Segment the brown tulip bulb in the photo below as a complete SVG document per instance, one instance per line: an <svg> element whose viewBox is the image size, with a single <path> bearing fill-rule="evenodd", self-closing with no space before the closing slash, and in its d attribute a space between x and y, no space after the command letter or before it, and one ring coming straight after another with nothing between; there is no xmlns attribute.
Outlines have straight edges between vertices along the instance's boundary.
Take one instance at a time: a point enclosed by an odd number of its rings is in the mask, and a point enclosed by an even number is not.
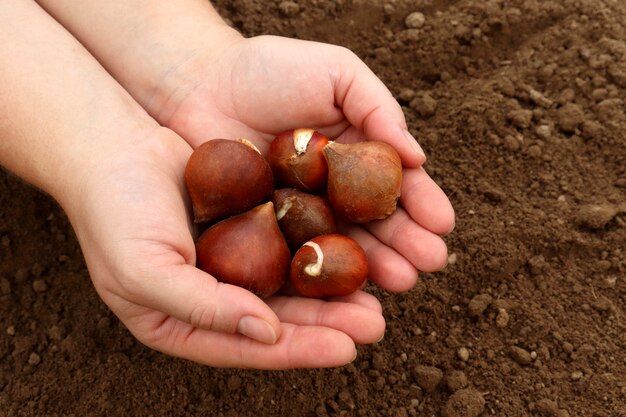
<svg viewBox="0 0 626 417"><path fill-rule="evenodd" d="M296 290L304 296L319 298L333 296L342 296L347 295L362 287L368 276L368 264L366 254L356 241L348 237L337 234L330 234L317 237L305 243L295 254L290 267L290 278Z"/></svg>
<svg viewBox="0 0 626 417"><path fill-rule="evenodd" d="M289 249L277 223L272 203L268 202L242 214L237 215L217 223L205 231L200 237L196 245L197 259L197 266L217 279L222 282L242 287L263 298L267 297L275 293L283 284L287 277L291 257Z"/></svg>
<svg viewBox="0 0 626 417"><path fill-rule="evenodd" d="M192 204L195 223L211 222L246 211L265 201L269 200L273 189L273 175L267 162L256 148L249 141L241 140L213 139L201 145L193 152L188 161L185 172L185 181Z"/></svg>
<svg viewBox="0 0 626 417"><path fill-rule="evenodd" d="M274 191L272 199L279 226L290 247L294 252L307 241L317 236L327 234L335 233L337 228L333 212L329 204L325 198L315 195L305 193L294 188L287 188Z"/></svg>
<svg viewBox="0 0 626 417"><path fill-rule="evenodd" d="M402 180L402 167L400 158L396 151L388 144L381 142L368 141L349 144L342 144L335 142L331 142L324 148L323 152L327 160L329 169L328 186L328 197L337 215L355 223L365 223L373 220L386 218L394 212L400 195Z"/></svg>
<svg viewBox="0 0 626 417"><path fill-rule="evenodd" d="M328 168L322 150L329 141L327 137L312 129L306 128L300 128L281 133L271 143L267 158L278 184L287 187L294 187L307 192L319 192L325 188L328 174Z"/></svg>

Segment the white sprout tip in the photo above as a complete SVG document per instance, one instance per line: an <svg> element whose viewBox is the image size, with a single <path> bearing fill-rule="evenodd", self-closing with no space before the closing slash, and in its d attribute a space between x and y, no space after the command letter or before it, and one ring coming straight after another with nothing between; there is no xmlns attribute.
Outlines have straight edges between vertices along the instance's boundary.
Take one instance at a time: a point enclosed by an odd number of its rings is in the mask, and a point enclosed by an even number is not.
<svg viewBox="0 0 626 417"><path fill-rule="evenodd" d="M307 275L312 276L320 276L321 272L323 266L324 256L320 246L316 243L311 241L307 241L303 246L308 246L313 248L316 254L317 258L316 262L309 264L305 266L304 271Z"/></svg>
<svg viewBox="0 0 626 417"><path fill-rule="evenodd" d="M295 129L293 134L294 146L297 155L300 155L305 152L312 137L315 132L315 129L305 128L299 128Z"/></svg>

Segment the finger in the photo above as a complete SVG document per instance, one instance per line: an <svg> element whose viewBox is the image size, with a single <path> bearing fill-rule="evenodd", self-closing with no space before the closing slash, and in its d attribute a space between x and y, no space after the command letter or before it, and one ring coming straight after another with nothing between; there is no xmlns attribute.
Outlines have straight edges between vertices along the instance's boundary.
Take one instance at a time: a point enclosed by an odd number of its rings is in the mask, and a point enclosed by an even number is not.
<svg viewBox="0 0 626 417"><path fill-rule="evenodd" d="M339 122L335 124L315 127L313 128L318 131L327 137L331 140L336 140L348 130L352 127L349 121L344 118ZM365 137L361 134L361 138Z"/></svg>
<svg viewBox="0 0 626 417"><path fill-rule="evenodd" d="M338 297L330 297L326 299L329 301L338 301L346 303L350 303L359 305L379 313L382 313L382 308L377 298L363 291L358 290L353 293L346 296ZM295 288L289 279L275 296L298 297L304 297Z"/></svg>
<svg viewBox="0 0 626 417"><path fill-rule="evenodd" d="M359 130L364 132L367 139L386 142L395 148L398 152L404 165L408 167L417 167L424 163L426 159L423 151L408 130L404 116L400 106L391 93L377 76L354 54L345 49L337 49L329 65L334 66L335 70L331 72L335 93L335 102L343 111L349 121Z"/></svg>
<svg viewBox="0 0 626 417"><path fill-rule="evenodd" d="M139 340L153 348L173 356L177 356L200 363L216 367L252 368L270 370L301 368L319 368L340 366L353 361L356 356L356 348L353 340L343 332L328 327L310 326L302 326L286 323L281 324L281 336L275 344L269 345L235 334L226 334L195 328L188 324L171 318L164 323L157 332L144 337L137 335Z"/></svg>
<svg viewBox="0 0 626 417"><path fill-rule="evenodd" d="M405 169L403 172L403 178L400 201L405 210L410 214L411 218L425 228L434 233L439 234L445 234L449 233L453 230L455 223L455 217L454 210L448 198L443 191L432 179L422 167L414 169Z"/></svg>
<svg viewBox="0 0 626 417"><path fill-rule="evenodd" d="M274 344L280 335L280 323L275 313L259 298L243 288L218 282L210 275L190 265L166 267L158 272L159 276L152 276L148 279L137 280L136 288L131 289L132 293L127 295L127 299L132 300L137 303L172 316L195 327L206 330L227 333L239 333L264 343ZM144 273L137 276L151 276Z"/></svg>
<svg viewBox="0 0 626 417"><path fill-rule="evenodd" d="M356 343L361 344L372 343L381 339L384 334L385 326L385 321L380 313L360 305L342 302L321 300L310 298L288 297L274 297L267 300L269 305L276 313L282 322L307 326L321 326L338 330L348 335Z"/></svg>
<svg viewBox="0 0 626 417"><path fill-rule="evenodd" d="M444 267L447 262L447 250L446 245L442 239L437 235L415 223L405 210L400 207L387 219L371 222L365 225L368 230L384 244L394 249L403 256L419 270L427 272L437 271Z"/></svg>
<svg viewBox="0 0 626 417"><path fill-rule="evenodd" d="M357 241L365 251L368 259L370 279L378 285L390 291L399 292L408 290L414 287L418 278L418 273L415 267L404 256L400 255L397 251L381 242L369 232L360 227L350 227L343 231L344 233Z"/></svg>
<svg viewBox="0 0 626 417"><path fill-rule="evenodd" d="M370 294L360 290L345 296L336 297L332 297L327 300L353 304L362 306L378 313L382 315L382 307L379 300L374 296Z"/></svg>

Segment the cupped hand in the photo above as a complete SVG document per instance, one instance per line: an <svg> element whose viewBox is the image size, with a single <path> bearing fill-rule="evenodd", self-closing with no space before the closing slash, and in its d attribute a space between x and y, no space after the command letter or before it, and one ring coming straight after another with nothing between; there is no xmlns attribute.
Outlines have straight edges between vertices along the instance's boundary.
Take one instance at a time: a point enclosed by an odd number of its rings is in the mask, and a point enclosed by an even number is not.
<svg viewBox="0 0 626 417"><path fill-rule="evenodd" d="M103 300L141 342L163 352L213 366L267 369L338 366L351 361L356 354L355 343L370 343L382 338L385 326L378 300L363 292L329 302L295 297L274 297L264 301L242 288L222 283L195 267L195 251L190 213L183 182L184 167L193 148L168 129L158 127L147 131L135 132L135 140L107 155L95 155L82 176L77 181L73 196L62 202L76 231L96 289Z"/></svg>
<svg viewBox="0 0 626 417"><path fill-rule="evenodd" d="M194 148L211 138L248 138L264 152L276 134L296 127L312 127L341 142L375 140L387 142L397 150L405 166L399 210L388 219L372 222L361 227L350 227L342 231L358 240L368 254L371 279L386 289L400 291L409 289L416 283L419 271L437 271L447 263L447 248L440 235L450 232L454 226L454 212L448 199L422 167L426 156L408 131L402 110L387 88L355 54L344 48L327 44L270 36L263 36L246 39L234 34L218 51L212 49L186 63L186 77L162 104L151 108L151 113L162 123L181 135Z"/></svg>

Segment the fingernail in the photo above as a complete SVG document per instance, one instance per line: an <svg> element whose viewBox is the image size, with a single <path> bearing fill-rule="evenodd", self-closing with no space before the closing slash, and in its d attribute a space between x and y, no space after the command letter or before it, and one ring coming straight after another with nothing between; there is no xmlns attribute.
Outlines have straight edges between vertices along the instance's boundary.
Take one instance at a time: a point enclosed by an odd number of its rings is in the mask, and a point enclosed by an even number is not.
<svg viewBox="0 0 626 417"><path fill-rule="evenodd" d="M353 362L357 359L358 353L358 352L359 351L355 350L354 356L352 360L350 361Z"/></svg>
<svg viewBox="0 0 626 417"><path fill-rule="evenodd" d="M448 232L444 233L444 236L450 235L454 230L456 226L456 221Z"/></svg>
<svg viewBox="0 0 626 417"><path fill-rule="evenodd" d="M426 157L424 152L423 150L417 141L413 136L407 129L403 129L403 132L405 137L414 151L415 152L423 156L424 157Z"/></svg>
<svg viewBox="0 0 626 417"><path fill-rule="evenodd" d="M275 344L277 340L276 334L272 326L267 322L254 316L243 316L238 323L237 332L250 338L266 344Z"/></svg>

